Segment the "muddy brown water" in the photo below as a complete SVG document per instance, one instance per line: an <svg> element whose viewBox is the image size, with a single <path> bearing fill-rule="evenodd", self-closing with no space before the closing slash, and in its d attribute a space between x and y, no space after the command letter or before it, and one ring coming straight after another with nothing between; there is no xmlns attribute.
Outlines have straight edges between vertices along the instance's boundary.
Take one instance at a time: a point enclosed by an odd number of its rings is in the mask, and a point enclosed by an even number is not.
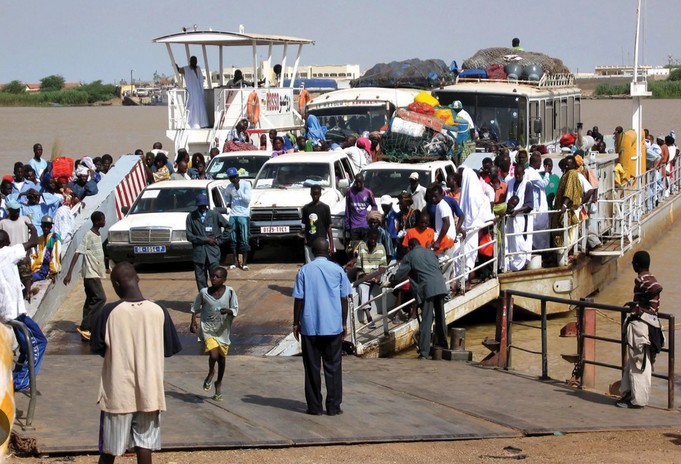
<svg viewBox="0 0 681 464"><path fill-rule="evenodd" d="M106 106L100 107L14 108L0 108L0 124L2 128L4 145L0 158L0 173L11 173L14 161L27 162L32 155L32 145L37 142L42 143L46 157L61 155L77 157L86 155L99 156L109 152L114 158L139 148L148 151L155 141L162 141L165 148L172 150L172 144L165 136L167 121L167 109L163 107L139 107ZM652 269L664 287L662 298L662 311L674 313L681 320L681 310L678 305L681 289L675 282L681 267L681 262L671 250L677 249L674 237L681 231L681 225L677 225L650 250L652 257ZM632 102L627 100L583 100L582 105L582 120L586 129L598 125L602 133L611 133L615 126L631 127ZM644 125L655 135L665 136L673 128L681 134L681 114L678 100L644 100L643 109ZM569 313L549 319L549 347L552 355L549 361L549 374L555 378L568 378L572 367L560 358L559 353L576 353L575 338L558 338L559 329L566 323L574 319L574 314ZM457 324L467 328L467 348L473 351L475 360L481 360L487 353L480 343L486 337L494 337L494 308L484 308ZM596 300L604 303L621 304L632 296L634 272L627 269L621 272L612 283L596 296ZM513 355L513 364L515 368L539 374L541 365L539 357L515 351ZM539 331L520 327L514 331L514 342L532 349L539 349ZM601 313L598 319L599 330L615 337L620 329L617 315ZM597 348L599 359L616 362L619 352L617 348L598 343ZM598 373L599 387L615 379L619 373L599 368ZM677 373L681 367L681 359L677 364Z"/></svg>

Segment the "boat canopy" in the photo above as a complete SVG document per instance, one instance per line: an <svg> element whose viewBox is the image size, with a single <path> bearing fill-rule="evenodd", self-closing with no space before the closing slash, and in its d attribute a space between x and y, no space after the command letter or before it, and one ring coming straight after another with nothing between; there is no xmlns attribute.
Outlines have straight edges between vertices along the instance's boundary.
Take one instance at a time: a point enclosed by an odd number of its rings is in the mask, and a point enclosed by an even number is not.
<svg viewBox="0 0 681 464"><path fill-rule="evenodd" d="M284 36L249 33L228 32L214 31L188 31L175 34L168 35L152 39L154 43L195 45L226 46L255 46L278 45L303 45L312 44L315 42L309 39Z"/></svg>

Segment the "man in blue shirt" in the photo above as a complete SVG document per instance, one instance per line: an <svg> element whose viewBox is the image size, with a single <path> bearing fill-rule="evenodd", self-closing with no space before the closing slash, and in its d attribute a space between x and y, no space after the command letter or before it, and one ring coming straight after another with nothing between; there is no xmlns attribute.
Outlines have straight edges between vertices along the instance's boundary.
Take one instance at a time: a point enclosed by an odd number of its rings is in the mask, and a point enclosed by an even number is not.
<svg viewBox="0 0 681 464"><path fill-rule="evenodd" d="M226 188L225 194L227 203L231 208L229 221L232 229L231 236L231 246L234 257L234 264L229 267L232 269L238 267L244 270L248 270L247 261L250 249L249 240L250 214L251 186L249 182L240 183L238 171L235 167L229 167L227 173L230 183Z"/></svg>
<svg viewBox="0 0 681 464"><path fill-rule="evenodd" d="M321 374L321 362L323 359L325 380L327 390L326 411L329 416L341 415L342 389L342 342L347 332L347 297L351 292L351 284L342 268L329 260L329 242L323 238L317 238L312 244L313 261L303 266L298 273L293 291L294 305L293 334L301 344L305 375L305 393L308 415L322 415Z"/></svg>

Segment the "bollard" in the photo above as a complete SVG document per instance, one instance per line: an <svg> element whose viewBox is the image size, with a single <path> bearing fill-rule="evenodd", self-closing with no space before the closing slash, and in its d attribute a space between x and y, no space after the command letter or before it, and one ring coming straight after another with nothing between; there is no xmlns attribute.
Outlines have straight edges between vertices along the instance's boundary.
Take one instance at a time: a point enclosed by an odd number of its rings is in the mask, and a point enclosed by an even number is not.
<svg viewBox="0 0 681 464"><path fill-rule="evenodd" d="M442 360L443 358L443 351L442 347L433 347L432 352L431 350L432 360Z"/></svg>
<svg viewBox="0 0 681 464"><path fill-rule="evenodd" d="M472 352L465 350L465 328L451 328L448 333L450 341L450 350L443 350L442 355L442 359L453 361L472 361Z"/></svg>
<svg viewBox="0 0 681 464"><path fill-rule="evenodd" d="M454 351L465 351L465 334L466 330L463 328L449 328L450 349Z"/></svg>

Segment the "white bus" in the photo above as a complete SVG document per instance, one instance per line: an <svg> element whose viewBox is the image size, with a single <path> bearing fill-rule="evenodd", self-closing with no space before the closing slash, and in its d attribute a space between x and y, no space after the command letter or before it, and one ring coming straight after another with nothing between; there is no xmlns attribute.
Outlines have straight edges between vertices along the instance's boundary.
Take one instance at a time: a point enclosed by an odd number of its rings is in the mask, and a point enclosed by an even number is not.
<svg viewBox="0 0 681 464"><path fill-rule="evenodd" d="M546 144L550 151L557 151L557 144L562 134L568 131L574 131L581 120L581 91L575 84L575 80L573 74L563 74L549 75L545 74L539 81L522 81L479 79L459 79L456 84L435 90L431 93L439 100L441 105L449 105L457 100L461 101L464 109L470 114L481 137L485 134L488 138L500 142L504 142L514 147L523 147L535 144Z"/></svg>

